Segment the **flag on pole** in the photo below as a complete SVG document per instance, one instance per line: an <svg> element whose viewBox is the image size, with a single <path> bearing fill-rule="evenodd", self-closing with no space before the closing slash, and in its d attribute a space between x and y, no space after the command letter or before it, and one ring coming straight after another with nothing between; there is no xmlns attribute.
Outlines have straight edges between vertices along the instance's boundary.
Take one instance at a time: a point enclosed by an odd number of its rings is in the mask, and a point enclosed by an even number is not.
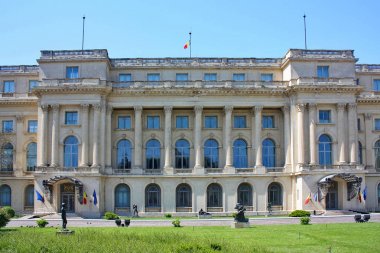
<svg viewBox="0 0 380 253"><path fill-rule="evenodd" d="M314 202L318 202L318 191L314 194L313 199Z"/></svg>
<svg viewBox="0 0 380 253"><path fill-rule="evenodd" d="M310 193L305 200L305 205L306 205L310 202L311 198L311 193Z"/></svg>
<svg viewBox="0 0 380 253"><path fill-rule="evenodd" d="M37 200L38 200L44 203L44 198L36 189Z"/></svg>
<svg viewBox="0 0 380 253"><path fill-rule="evenodd" d="M362 199L361 190L359 187L358 193L358 197L357 197L360 203L362 202Z"/></svg>
<svg viewBox="0 0 380 253"><path fill-rule="evenodd" d="M364 202L367 198L367 187L366 185L363 191L363 196Z"/></svg>
<svg viewBox="0 0 380 253"><path fill-rule="evenodd" d="M97 202L97 197L95 189L94 188L93 197L93 202L95 206L97 205L98 201Z"/></svg>
<svg viewBox="0 0 380 253"><path fill-rule="evenodd" d="M87 196L86 192L84 192L83 197L83 204L86 205L87 203Z"/></svg>
<svg viewBox="0 0 380 253"><path fill-rule="evenodd" d="M184 46L183 48L186 49L190 46L190 41L187 41Z"/></svg>

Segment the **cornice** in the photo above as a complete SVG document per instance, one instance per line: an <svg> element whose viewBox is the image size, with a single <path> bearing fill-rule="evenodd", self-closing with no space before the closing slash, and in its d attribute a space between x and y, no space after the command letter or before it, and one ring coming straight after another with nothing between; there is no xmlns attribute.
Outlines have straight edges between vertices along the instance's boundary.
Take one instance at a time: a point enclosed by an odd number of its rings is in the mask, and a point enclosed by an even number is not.
<svg viewBox="0 0 380 253"><path fill-rule="evenodd" d="M0 105L37 105L38 99L36 98L34 99L5 99L7 100L0 99Z"/></svg>
<svg viewBox="0 0 380 253"><path fill-rule="evenodd" d="M295 86L291 86L287 89L289 93L303 92L318 93L328 93L332 92L345 93L349 93L360 94L360 93L363 89L363 87L357 86L348 86L336 85L330 86L332 85L326 86L320 86L300 85L293 85Z"/></svg>
<svg viewBox="0 0 380 253"><path fill-rule="evenodd" d="M357 103L360 104L380 104L380 97L361 97L357 99Z"/></svg>
<svg viewBox="0 0 380 253"><path fill-rule="evenodd" d="M40 86L36 88L33 90L33 94L37 96L37 97L41 97L42 95L53 94L98 94L105 95L109 94L112 90L112 88L111 87L99 86L84 86L80 85L80 86L50 86Z"/></svg>

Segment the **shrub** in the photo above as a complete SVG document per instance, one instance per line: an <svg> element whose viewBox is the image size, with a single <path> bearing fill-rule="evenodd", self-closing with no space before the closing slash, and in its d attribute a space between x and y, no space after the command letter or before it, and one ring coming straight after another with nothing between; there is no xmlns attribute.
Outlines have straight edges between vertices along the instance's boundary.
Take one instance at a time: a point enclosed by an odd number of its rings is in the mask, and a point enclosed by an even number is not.
<svg viewBox="0 0 380 253"><path fill-rule="evenodd" d="M180 220L177 218L176 220L172 221L173 226L176 227L180 227Z"/></svg>
<svg viewBox="0 0 380 253"><path fill-rule="evenodd" d="M110 220L114 220L119 219L119 216L116 214L112 212L106 212L104 216L104 219Z"/></svg>
<svg viewBox="0 0 380 253"><path fill-rule="evenodd" d="M120 226L121 224L121 220L120 219L116 219L115 222L117 226Z"/></svg>
<svg viewBox="0 0 380 253"><path fill-rule="evenodd" d="M168 213L164 215L166 218L171 218L172 216L172 214Z"/></svg>
<svg viewBox="0 0 380 253"><path fill-rule="evenodd" d="M49 225L48 221L47 221L44 219L39 219L35 222L37 222L37 224L40 228L44 228L48 223Z"/></svg>
<svg viewBox="0 0 380 253"><path fill-rule="evenodd" d="M310 222L310 218L308 217L301 217L300 220L300 224L303 225L308 225Z"/></svg>
<svg viewBox="0 0 380 253"><path fill-rule="evenodd" d="M0 228L3 227L5 227L9 221L9 219L7 215L4 211L0 209Z"/></svg>
<svg viewBox="0 0 380 253"><path fill-rule="evenodd" d="M310 217L310 212L302 210L296 210L292 212L288 215L291 217Z"/></svg>
<svg viewBox="0 0 380 253"><path fill-rule="evenodd" d="M8 219L13 218L15 216L15 212L13 208L9 206L6 206L2 208L2 211L7 215Z"/></svg>

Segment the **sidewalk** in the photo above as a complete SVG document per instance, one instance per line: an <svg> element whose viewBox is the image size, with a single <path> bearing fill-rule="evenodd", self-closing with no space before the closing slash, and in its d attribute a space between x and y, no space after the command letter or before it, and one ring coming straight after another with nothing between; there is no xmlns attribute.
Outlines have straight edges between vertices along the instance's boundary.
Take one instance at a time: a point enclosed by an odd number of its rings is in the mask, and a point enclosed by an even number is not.
<svg viewBox="0 0 380 253"><path fill-rule="evenodd" d="M68 217L68 227L115 227L115 221L111 220L97 219L85 219L78 217L72 218ZM218 219L185 219L181 220L181 225L186 226L230 226L233 221L233 218L222 218ZM290 224L299 224L299 218L287 217L267 217L263 218L250 218L250 222L251 226L258 225L267 225ZM320 216L315 216L311 215L311 223L314 224L341 223L354 223L354 215L342 215ZM172 226L171 222L175 219L175 217L170 219L154 220L145 219L137 220L131 220L130 227L143 227ZM23 217L16 219L12 219L7 225L7 227L36 226L36 218L30 219ZM61 227L61 219L57 217L51 218L44 218L49 222L48 227L52 226L57 227ZM370 222L380 222L380 213L370 213L371 217Z"/></svg>

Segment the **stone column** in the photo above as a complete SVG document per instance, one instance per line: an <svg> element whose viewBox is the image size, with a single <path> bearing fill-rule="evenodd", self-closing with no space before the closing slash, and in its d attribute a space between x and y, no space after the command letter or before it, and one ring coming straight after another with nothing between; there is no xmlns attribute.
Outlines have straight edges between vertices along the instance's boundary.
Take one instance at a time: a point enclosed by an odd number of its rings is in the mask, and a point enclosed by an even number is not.
<svg viewBox="0 0 380 253"><path fill-rule="evenodd" d="M228 168L233 167L232 156L231 132L232 130L232 116L233 106L225 106L224 111L225 109L225 113L224 136L224 143L226 160L225 163L225 168Z"/></svg>
<svg viewBox="0 0 380 253"><path fill-rule="evenodd" d="M99 159L99 142L100 144L99 135L99 125L101 106L100 104L94 104L93 107L94 111L93 130L93 160L92 167L96 167L100 166Z"/></svg>
<svg viewBox="0 0 380 253"><path fill-rule="evenodd" d="M89 139L89 126L88 122L89 114L88 115L89 109L89 104L81 104L82 113L81 117L82 121L81 124L82 136L82 140L81 159L81 167L88 167L89 160L88 159L88 149L89 143L88 145Z"/></svg>
<svg viewBox="0 0 380 253"><path fill-rule="evenodd" d="M173 168L172 163L171 155L172 153L171 146L172 148L172 140L171 142L172 134L172 126L171 128L172 120L172 106L166 106L164 107L165 117L165 124L164 139L165 157L165 161L164 168L167 173L173 172L169 170Z"/></svg>
<svg viewBox="0 0 380 253"><path fill-rule="evenodd" d="M108 105L107 107L106 118L106 146L105 144L106 150L106 156L105 163L106 167L111 167L112 165L112 123L112 113L113 109L112 106Z"/></svg>
<svg viewBox="0 0 380 253"><path fill-rule="evenodd" d="M309 104L309 135L310 143L310 165L316 165L316 156L317 152L316 149L317 145L316 140L316 105L314 104Z"/></svg>
<svg viewBox="0 0 380 253"><path fill-rule="evenodd" d="M263 107L261 106L255 106L254 111L255 109L255 139L256 157L256 161L255 165L258 166L262 166L262 144L261 139L262 119L262 111Z"/></svg>
<svg viewBox="0 0 380 253"><path fill-rule="evenodd" d="M357 160L358 158L357 153L358 143L358 139L357 118L357 107L356 103L352 103L348 105L348 128L349 144L350 160L350 164L354 164L353 165L357 164Z"/></svg>
<svg viewBox="0 0 380 253"><path fill-rule="evenodd" d="M202 168L202 150L201 145L202 147L201 140L202 118L202 113L203 107L198 105L194 107L195 113L195 118L194 137L194 141L195 161L195 168L198 169Z"/></svg>
<svg viewBox="0 0 380 253"><path fill-rule="evenodd" d="M100 143L99 148L100 154L99 159L100 157L100 164L103 168L104 170L105 162L105 152L106 144L105 140L106 132L106 103L104 100L101 106L100 121Z"/></svg>
<svg viewBox="0 0 380 253"><path fill-rule="evenodd" d="M52 167L56 167L59 166L59 151L58 153L59 147L59 127L60 129L59 122L59 104L53 104L55 105L51 105L53 113L52 118L52 142L51 161L51 165Z"/></svg>
<svg viewBox="0 0 380 253"><path fill-rule="evenodd" d="M373 124L372 119L373 115L370 113L366 113L365 116L365 160L362 162L368 166L374 166L372 158L373 147L371 141L371 136L373 128Z"/></svg>
<svg viewBox="0 0 380 253"><path fill-rule="evenodd" d="M38 131L39 139L39 144L38 142L39 149L38 149L40 153L39 158L38 166L46 166L47 164L47 146L46 148L47 143L47 139L48 119L48 106L46 105L41 105L39 109L40 119L41 120L38 124L39 132Z"/></svg>
<svg viewBox="0 0 380 253"><path fill-rule="evenodd" d="M348 161L346 161L345 148L345 128L347 127L344 120L345 105L344 103L341 103L337 104L337 109L338 113L337 118L337 125L338 144L339 164L344 164Z"/></svg>
<svg viewBox="0 0 380 253"><path fill-rule="evenodd" d="M22 172L24 167L25 169L23 170L26 170L26 166L27 160L24 166L22 162L24 157L24 153L23 140L23 135L24 127L23 129L24 121L24 117L21 115L17 115L16 118L16 145L15 149L16 151L15 164L14 168L17 170L13 171L17 174L16 175L22 176Z"/></svg>
<svg viewBox="0 0 380 253"><path fill-rule="evenodd" d="M296 105L297 111L297 124L298 122L297 130L298 134L297 138L298 144L297 150L298 148L298 164L300 165L304 165L305 161L304 156L304 116L305 104L298 104Z"/></svg>
<svg viewBox="0 0 380 253"><path fill-rule="evenodd" d="M142 106L136 106L134 107L135 117L135 125L134 129L135 133L135 138L134 161L134 169L142 169L142 121L142 110L143 110Z"/></svg>
<svg viewBox="0 0 380 253"><path fill-rule="evenodd" d="M285 162L285 166L291 164L291 160L290 137L290 114L289 116L290 109L289 105L285 105L282 109L284 118L284 142Z"/></svg>

